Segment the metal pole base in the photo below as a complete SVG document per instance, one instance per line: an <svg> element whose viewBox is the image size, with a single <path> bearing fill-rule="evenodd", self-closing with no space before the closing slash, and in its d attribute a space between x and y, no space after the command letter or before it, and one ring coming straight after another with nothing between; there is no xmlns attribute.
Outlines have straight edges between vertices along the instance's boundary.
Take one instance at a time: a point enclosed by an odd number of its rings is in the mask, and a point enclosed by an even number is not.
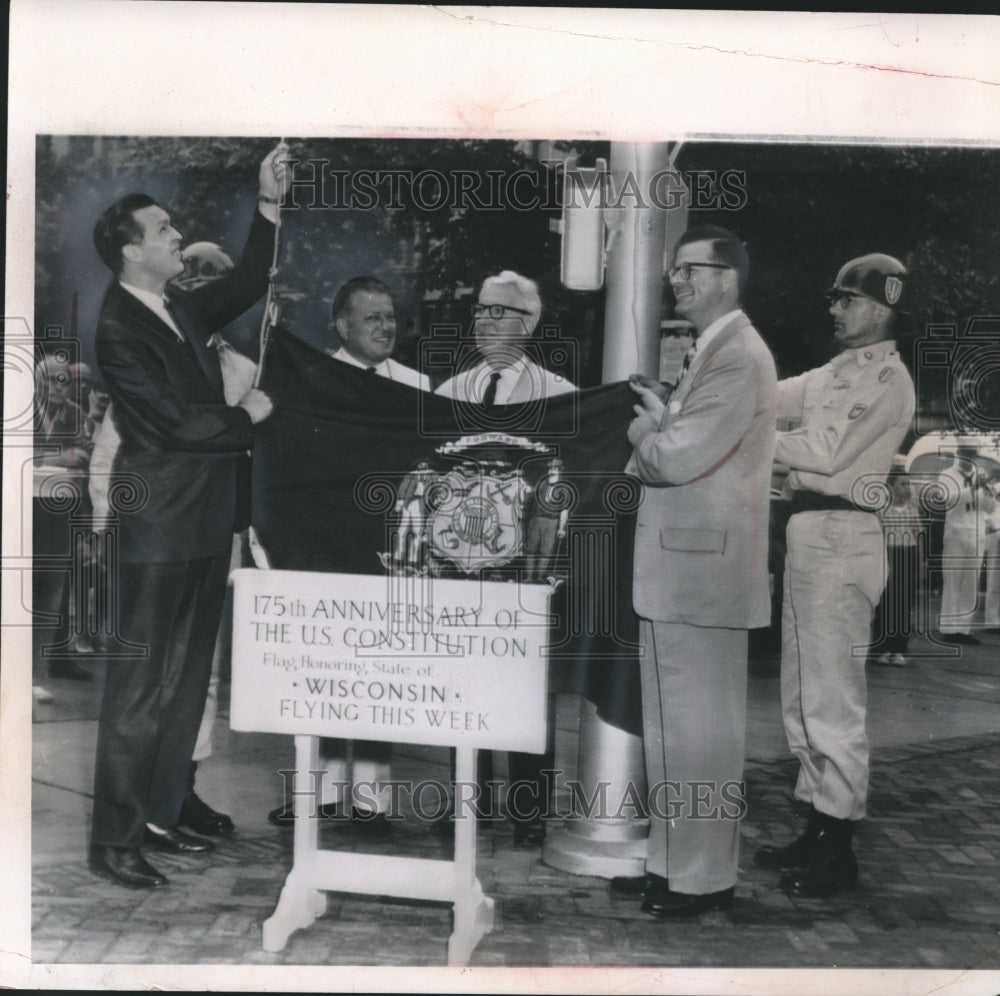
<svg viewBox="0 0 1000 996"><path fill-rule="evenodd" d="M641 875L644 871L648 820L636 814L631 800L644 800L646 792L641 738L628 733L603 721L591 702L584 700L581 713L579 774L580 794L574 801L574 813L557 829L550 829L543 846L542 861L549 866L574 874L604 877Z"/></svg>

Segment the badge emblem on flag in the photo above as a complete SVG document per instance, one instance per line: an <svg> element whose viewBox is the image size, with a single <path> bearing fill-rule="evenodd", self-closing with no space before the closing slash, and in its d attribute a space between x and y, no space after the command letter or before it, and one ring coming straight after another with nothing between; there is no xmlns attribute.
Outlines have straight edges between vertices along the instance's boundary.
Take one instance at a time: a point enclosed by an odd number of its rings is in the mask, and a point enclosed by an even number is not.
<svg viewBox="0 0 1000 996"><path fill-rule="evenodd" d="M897 276L886 276L884 290L886 300L889 305L894 305L899 301L902 294L903 286L902 280Z"/></svg>
<svg viewBox="0 0 1000 996"><path fill-rule="evenodd" d="M470 574L488 567L504 566L520 554L522 542L521 520L527 488L520 471L501 461L495 461L488 465L465 462L459 470L449 472L435 490L443 500L432 512L428 525L428 536L431 553L438 558L448 561L465 573Z"/></svg>
<svg viewBox="0 0 1000 996"><path fill-rule="evenodd" d="M525 506L534 489L529 485L519 464L526 450L534 454L552 454L548 445L503 433L491 432L472 435L445 444L435 450L440 457L462 457L448 469L432 470L429 461L421 459L399 485L393 514L398 518L394 550L378 556L389 570L437 574L455 569L467 575L507 565L525 553Z"/></svg>

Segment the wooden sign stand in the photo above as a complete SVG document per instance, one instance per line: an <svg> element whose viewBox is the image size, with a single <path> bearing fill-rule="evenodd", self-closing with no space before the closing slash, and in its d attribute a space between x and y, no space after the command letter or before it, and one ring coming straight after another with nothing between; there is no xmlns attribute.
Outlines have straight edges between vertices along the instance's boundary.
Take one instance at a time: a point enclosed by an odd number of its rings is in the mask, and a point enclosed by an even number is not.
<svg viewBox="0 0 1000 996"><path fill-rule="evenodd" d="M464 796L465 787L475 786L478 749L542 751L546 741L548 588L540 585L448 579L418 579L296 571L243 569L234 571L233 675L230 724L234 730L291 734L295 737L296 765L293 781L294 859L273 915L263 925L263 949L280 952L293 932L325 914L327 890L452 903L454 915L446 963L463 966L494 921L494 902L484 895L476 874L477 822L475 808ZM326 767L320 761L319 736L417 743L456 749L454 857L449 860L320 849L315 786L305 783Z"/></svg>
<svg viewBox="0 0 1000 996"><path fill-rule="evenodd" d="M286 879L275 912L263 924L263 950L270 952L281 951L294 930L307 927L326 912L326 890L449 902L453 904L453 931L448 941L447 962L449 966L465 966L482 937L493 929L495 902L484 894L476 874L477 844L477 821L472 806L467 814L456 810L453 860L390 856L320 849L318 843L320 820L313 817L314 795L297 789L292 799L295 814L293 866ZM295 735L296 780L320 769L318 736ZM456 749L456 784L467 785L475 783L477 749L459 745Z"/></svg>

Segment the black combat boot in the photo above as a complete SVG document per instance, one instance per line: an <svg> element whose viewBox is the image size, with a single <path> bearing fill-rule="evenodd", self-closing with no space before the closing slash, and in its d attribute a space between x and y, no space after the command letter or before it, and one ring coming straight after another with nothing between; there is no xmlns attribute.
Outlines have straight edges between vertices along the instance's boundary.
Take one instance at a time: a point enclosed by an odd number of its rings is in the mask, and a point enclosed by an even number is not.
<svg viewBox="0 0 1000 996"><path fill-rule="evenodd" d="M856 822L848 819L838 819L818 812L819 828L813 848L812 857L806 866L788 871L780 878L779 885L785 890L795 895L819 897L832 895L840 891L852 889L857 882L858 872L857 862L852 849L852 840Z"/></svg>
<svg viewBox="0 0 1000 996"><path fill-rule="evenodd" d="M791 843L782 847L774 845L765 845L758 849L753 860L757 866L767 869L784 871L804 866L809 863L820 828L821 815L810 805L807 825L803 833Z"/></svg>

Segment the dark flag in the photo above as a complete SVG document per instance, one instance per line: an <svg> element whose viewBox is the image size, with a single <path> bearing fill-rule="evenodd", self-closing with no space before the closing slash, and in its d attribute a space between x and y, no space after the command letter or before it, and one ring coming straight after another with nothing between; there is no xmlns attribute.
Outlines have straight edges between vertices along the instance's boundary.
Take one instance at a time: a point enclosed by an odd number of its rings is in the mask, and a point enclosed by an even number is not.
<svg viewBox="0 0 1000 996"><path fill-rule="evenodd" d="M278 328L271 337L260 387L274 400L274 414L258 427L253 459L252 522L273 568L367 574L403 571L443 577L525 580L531 563L524 552L525 520L536 514L557 521L564 510L565 532L545 570L557 587L550 602L553 616L549 655L553 689L586 694L606 721L635 734L641 733L637 653L637 622L631 606L632 545L639 484L622 472L632 450L626 436L635 396L624 382L525 404L485 408L426 393L335 360ZM543 486L554 459L560 462L560 484Z"/></svg>

